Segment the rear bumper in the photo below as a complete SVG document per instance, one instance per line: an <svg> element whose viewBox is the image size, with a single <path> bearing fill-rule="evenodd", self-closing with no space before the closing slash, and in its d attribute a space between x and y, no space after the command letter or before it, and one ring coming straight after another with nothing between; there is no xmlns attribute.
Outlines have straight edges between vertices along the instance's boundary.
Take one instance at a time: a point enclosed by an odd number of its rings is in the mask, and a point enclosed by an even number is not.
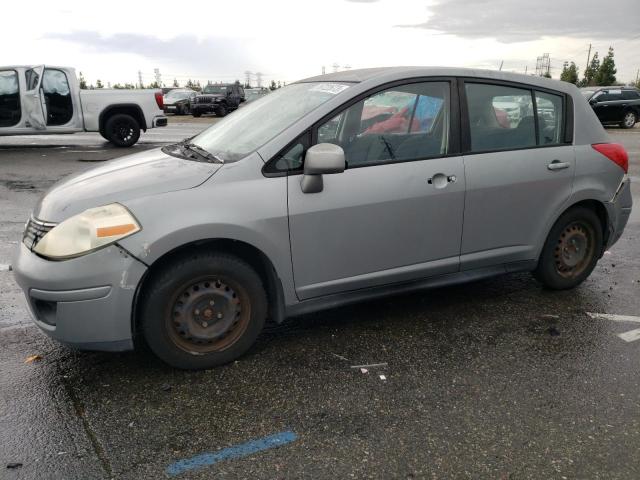
<svg viewBox="0 0 640 480"><path fill-rule="evenodd" d="M64 261L51 261L43 259L31 251L22 243L13 261L13 268L17 282L23 289L34 323L46 334L56 340L79 349L114 351L129 350L133 348L132 331L132 310L137 287L146 270L146 266L114 245L84 256Z"/></svg>
<svg viewBox="0 0 640 480"><path fill-rule="evenodd" d="M167 126L167 121L168 123L167 117L163 115L159 116L154 117L152 124L152 128L161 127Z"/></svg>
<svg viewBox="0 0 640 480"><path fill-rule="evenodd" d="M605 203L607 210L609 219L608 232L608 240L605 248L609 248L617 242L621 236L628 221L630 216L633 202L631 192L630 179L626 178L620 185L613 199L609 202Z"/></svg>

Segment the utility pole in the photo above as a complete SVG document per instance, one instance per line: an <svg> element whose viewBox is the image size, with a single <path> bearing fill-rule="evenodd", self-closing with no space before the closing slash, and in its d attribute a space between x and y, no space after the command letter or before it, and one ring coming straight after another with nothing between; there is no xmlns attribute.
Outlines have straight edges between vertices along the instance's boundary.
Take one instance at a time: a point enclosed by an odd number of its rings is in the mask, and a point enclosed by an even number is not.
<svg viewBox="0 0 640 480"><path fill-rule="evenodd" d="M260 88L262 87L262 75L264 75L260 72L256 72L255 76L256 76L257 87Z"/></svg>
<svg viewBox="0 0 640 480"><path fill-rule="evenodd" d="M502 70L504 61L502 60L500 64L499 71L500 71Z"/></svg>
<svg viewBox="0 0 640 480"><path fill-rule="evenodd" d="M138 84L139 88L143 89L142 73L139 69L138 74L138 78L139 82Z"/></svg>
<svg viewBox="0 0 640 480"><path fill-rule="evenodd" d="M324 64L322 67L322 75L325 75L326 71Z"/></svg>
<svg viewBox="0 0 640 480"><path fill-rule="evenodd" d="M544 76L546 73L548 76L550 69L550 60L549 53L544 53L543 56L537 57L536 66L536 76Z"/></svg>
<svg viewBox="0 0 640 480"><path fill-rule="evenodd" d="M161 76L160 72L158 68L155 68L154 71L155 79L156 83L160 88L162 85L161 80Z"/></svg>
<svg viewBox="0 0 640 480"><path fill-rule="evenodd" d="M524 74L527 75L528 67L529 66L525 66L525 70Z"/></svg>
<svg viewBox="0 0 640 480"><path fill-rule="evenodd" d="M590 57L591 47L592 49L592 45L590 42L588 52L587 61L585 69L588 69L589 67Z"/></svg>
<svg viewBox="0 0 640 480"><path fill-rule="evenodd" d="M252 72L247 70L247 71L243 72L245 73L245 86L249 87L251 83L251 78Z"/></svg>

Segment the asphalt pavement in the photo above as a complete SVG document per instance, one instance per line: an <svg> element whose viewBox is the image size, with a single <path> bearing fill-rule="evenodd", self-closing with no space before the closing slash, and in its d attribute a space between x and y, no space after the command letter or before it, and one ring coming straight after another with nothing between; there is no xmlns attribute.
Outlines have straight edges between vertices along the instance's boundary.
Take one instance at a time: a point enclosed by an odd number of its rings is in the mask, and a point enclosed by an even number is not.
<svg viewBox="0 0 640 480"><path fill-rule="evenodd" d="M11 253L20 240L23 225L38 197L55 181L105 160L189 137L216 120L174 117L167 128L146 133L133 151L111 148L97 135L0 138L0 479L78 479L347 478L640 479L640 380L637 373L640 357L640 287L640 207L636 208L621 240L601 260L590 278L575 291L547 292L527 274L515 274L464 285L399 296L291 319L281 326L270 326L249 353L233 364L204 372L185 372L168 369L145 350L120 354L75 352L53 342L31 325L21 294L9 270ZM629 150L635 204L640 206L640 128L631 130L609 129L609 134ZM374 364L364 370L352 366Z"/></svg>

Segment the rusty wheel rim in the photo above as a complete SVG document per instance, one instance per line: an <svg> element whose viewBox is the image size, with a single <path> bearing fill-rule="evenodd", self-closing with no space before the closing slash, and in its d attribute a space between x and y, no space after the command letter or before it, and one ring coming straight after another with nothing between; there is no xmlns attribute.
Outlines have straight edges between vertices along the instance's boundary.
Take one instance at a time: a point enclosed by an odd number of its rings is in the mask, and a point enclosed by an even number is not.
<svg viewBox="0 0 640 480"><path fill-rule="evenodd" d="M246 291L238 284L227 278L208 276L186 283L176 290L176 294L170 299L166 320L166 327L170 340L182 350L195 355L202 355L222 351L230 347L243 335L249 324L251 310Z"/></svg>
<svg viewBox="0 0 640 480"><path fill-rule="evenodd" d="M582 222L573 222L566 227L561 233L554 251L554 255L556 270L560 275L566 278L572 278L580 275L587 269L594 255L595 242L594 241L595 235L592 227Z"/></svg>

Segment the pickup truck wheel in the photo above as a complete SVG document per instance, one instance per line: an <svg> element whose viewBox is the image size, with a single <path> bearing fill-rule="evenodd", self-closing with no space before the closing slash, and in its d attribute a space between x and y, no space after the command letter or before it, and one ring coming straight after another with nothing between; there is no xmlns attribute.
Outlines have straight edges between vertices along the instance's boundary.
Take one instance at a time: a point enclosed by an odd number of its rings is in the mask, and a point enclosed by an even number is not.
<svg viewBox="0 0 640 480"><path fill-rule="evenodd" d="M223 117L227 115L227 107L224 105L220 105L216 108L215 113L218 117Z"/></svg>
<svg viewBox="0 0 640 480"><path fill-rule="evenodd" d="M104 129L107 139L117 147L129 147L135 144L138 140L140 136L140 127L138 121L128 114L115 114L107 119Z"/></svg>
<svg viewBox="0 0 640 480"><path fill-rule="evenodd" d="M635 113L631 111L627 111L629 112L626 112L621 123L621 127L627 129L633 128L636 122L637 122L637 118Z"/></svg>
<svg viewBox="0 0 640 480"><path fill-rule="evenodd" d="M184 369L205 369L231 362L247 351L255 341L263 328L267 314L267 296L259 275L246 263L235 256L210 252L202 252L179 257L152 276L142 292L140 317L143 334L149 347L161 360L174 367Z"/></svg>
<svg viewBox="0 0 640 480"><path fill-rule="evenodd" d="M197 118L202 116L201 112L197 111L193 111L192 114L192 116Z"/></svg>
<svg viewBox="0 0 640 480"><path fill-rule="evenodd" d="M583 207L577 207L569 210L562 215L553 226L547 238L534 273L535 277L548 288L560 290L573 288L583 282L592 272L596 264L602 249L603 239L603 232L601 222L597 215L591 210Z"/></svg>

